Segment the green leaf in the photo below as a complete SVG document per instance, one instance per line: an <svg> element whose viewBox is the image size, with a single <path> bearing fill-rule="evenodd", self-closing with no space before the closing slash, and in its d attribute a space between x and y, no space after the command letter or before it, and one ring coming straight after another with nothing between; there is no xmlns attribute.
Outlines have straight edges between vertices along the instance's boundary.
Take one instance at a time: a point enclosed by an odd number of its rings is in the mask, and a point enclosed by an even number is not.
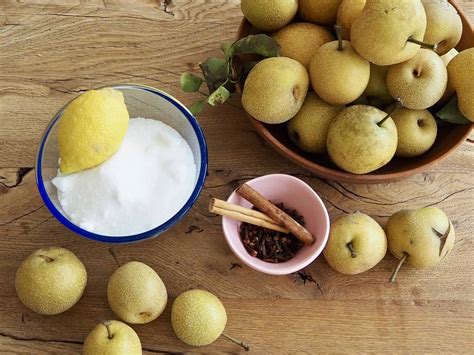
<svg viewBox="0 0 474 355"><path fill-rule="evenodd" d="M233 47L233 43L225 42L221 44L221 50L222 50L225 56L226 61L229 62L230 62L231 58L235 55Z"/></svg>
<svg viewBox="0 0 474 355"><path fill-rule="evenodd" d="M203 81L203 79L190 73L183 73L181 76L180 81L181 87L184 92L194 92L198 91Z"/></svg>
<svg viewBox="0 0 474 355"><path fill-rule="evenodd" d="M244 54L256 54L261 55L265 57L275 57L279 55L280 45L272 38L267 35L263 34L256 35L250 35L243 38L233 43L232 48L233 55Z"/></svg>
<svg viewBox="0 0 474 355"><path fill-rule="evenodd" d="M228 69L228 63L225 59L217 58L209 58L204 62L199 64L205 79L207 85L211 93L218 89L221 85L225 83L229 74Z"/></svg>
<svg viewBox="0 0 474 355"><path fill-rule="evenodd" d="M202 112L204 108L204 101L202 100L198 100L189 107L189 111L195 116Z"/></svg>
<svg viewBox="0 0 474 355"><path fill-rule="evenodd" d="M463 116L458 107L458 99L456 95L448 102L449 103L434 115L442 121L448 122L453 124L462 125L471 124L472 122Z"/></svg>
<svg viewBox="0 0 474 355"><path fill-rule="evenodd" d="M223 84L218 89L213 92L208 98L208 101L209 105L214 106L217 104L223 104L229 99L230 95L229 89L228 91Z"/></svg>

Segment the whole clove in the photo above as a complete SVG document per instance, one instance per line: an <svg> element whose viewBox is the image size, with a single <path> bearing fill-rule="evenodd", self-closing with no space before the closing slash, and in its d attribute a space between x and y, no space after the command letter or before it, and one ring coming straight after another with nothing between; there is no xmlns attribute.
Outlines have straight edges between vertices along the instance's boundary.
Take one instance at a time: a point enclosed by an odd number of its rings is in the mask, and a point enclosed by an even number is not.
<svg viewBox="0 0 474 355"><path fill-rule="evenodd" d="M291 233L287 234L247 223L242 222L240 226L240 237L245 248L250 255L258 258L266 262L275 263L285 262L294 257L297 251L305 244ZM303 226L305 226L305 222L303 217L296 210L292 209L286 208L283 203L274 204L289 215L296 221ZM254 207L253 209L258 210Z"/></svg>

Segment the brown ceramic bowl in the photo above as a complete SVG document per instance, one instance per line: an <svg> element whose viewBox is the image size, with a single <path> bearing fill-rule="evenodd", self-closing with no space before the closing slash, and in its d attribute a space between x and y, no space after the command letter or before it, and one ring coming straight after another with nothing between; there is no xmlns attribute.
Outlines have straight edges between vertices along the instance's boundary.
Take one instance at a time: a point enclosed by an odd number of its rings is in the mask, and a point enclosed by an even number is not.
<svg viewBox="0 0 474 355"><path fill-rule="evenodd" d="M292 143L288 137L285 124L275 125L270 125L259 122L249 115L250 120L260 135L276 149L281 154L294 162L321 177L333 180L355 183L381 183L399 180L426 170L449 156L468 137L473 125L443 127L439 129L437 138L432 148L424 154L416 158L400 158L396 157L388 164L372 173L360 175L352 174L341 170L331 162L327 155L313 155L303 152ZM461 50L474 46L474 29L467 16L459 5L453 0L449 0L457 10L463 20L463 36L456 49ZM238 30L238 39L259 32L244 18ZM237 90L241 94L243 86L239 86Z"/></svg>

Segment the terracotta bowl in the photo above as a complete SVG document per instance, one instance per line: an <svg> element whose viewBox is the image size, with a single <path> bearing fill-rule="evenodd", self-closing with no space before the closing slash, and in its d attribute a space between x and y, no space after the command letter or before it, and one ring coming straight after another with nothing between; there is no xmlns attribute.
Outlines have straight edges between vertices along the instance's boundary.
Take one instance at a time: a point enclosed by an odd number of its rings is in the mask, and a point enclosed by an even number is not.
<svg viewBox="0 0 474 355"><path fill-rule="evenodd" d="M349 173L341 170L331 162L327 155L314 155L303 152L292 143L287 135L286 124L276 125L270 125L259 122L249 115L250 120L260 135L281 154L304 168L321 177L333 180L355 183L381 183L399 180L426 170L448 157L468 137L473 125L443 127L439 129L437 138L432 148L424 154L416 158L400 158L396 157L387 165L369 174L359 175ZM457 47L458 51L474 46L474 27L469 21L467 15L455 0L450 0L451 4L456 8L463 21L463 36ZM244 18L238 30L238 39L251 34L260 33ZM236 90L241 94L243 86L239 85Z"/></svg>

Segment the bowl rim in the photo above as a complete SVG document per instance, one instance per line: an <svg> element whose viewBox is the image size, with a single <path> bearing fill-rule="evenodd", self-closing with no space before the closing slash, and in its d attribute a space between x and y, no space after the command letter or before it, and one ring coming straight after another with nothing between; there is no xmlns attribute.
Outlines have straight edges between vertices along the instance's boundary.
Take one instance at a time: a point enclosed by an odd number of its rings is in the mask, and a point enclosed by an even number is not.
<svg viewBox="0 0 474 355"><path fill-rule="evenodd" d="M354 174L338 169L327 167L307 158L288 147L273 135L264 123L260 122L244 111L244 112L259 135L267 142L281 155L288 160L320 177L336 181L359 184L371 184L386 183L401 180L425 171L437 164L447 159L469 136L474 126L474 123L466 126L461 138L447 150L436 158L422 165L395 172L383 173L376 171L366 174ZM463 10L455 0L448 0L456 9L465 27L463 30L474 34L474 26L471 24ZM237 32L237 39L242 38L247 28L254 28L244 16L239 25ZM236 91L241 97L243 90L243 83L236 83ZM235 65L240 65L239 60L234 60Z"/></svg>
<svg viewBox="0 0 474 355"><path fill-rule="evenodd" d="M191 125L198 140L199 144L201 159L201 163L199 167L199 174L192 192L189 198L183 206L178 212L165 222L147 231L136 234L121 236L109 236L91 232L84 229L73 223L68 219L55 207L46 190L42 174L42 169L43 153L47 139L52 129L61 117L65 109L77 96L72 99L59 110L50 122L43 133L37 153L35 171L36 182L40 195L49 211L65 226L80 236L96 241L115 244L131 243L156 237L169 229L185 216L194 204L202 191L207 174L208 166L208 152L206 140L203 131L196 118L180 101L165 92L150 86L130 83L113 84L95 88L96 90L105 88L142 90L160 97L170 103L184 115Z"/></svg>
<svg viewBox="0 0 474 355"><path fill-rule="evenodd" d="M255 270L266 274L282 276L291 274L301 270L309 265L321 255L329 239L330 227L331 226L329 214L327 208L319 194L308 184L304 181L294 176L286 174L276 173L261 176L247 181L246 183L251 183L259 180L263 180L275 178L283 178L288 180L292 180L304 187L315 199L318 204L322 207L324 222L326 226L324 235L322 237L323 241L319 248L315 249L313 253L296 264L292 266L286 266L282 263L276 264L263 262L265 266L252 263L253 257L246 253L242 253L237 250L230 241L236 238L229 236L226 230L227 221L231 219L231 218L223 216L221 223L224 236L229 247L237 258L247 266ZM229 202L232 197L236 195L236 189L228 196L227 201Z"/></svg>

